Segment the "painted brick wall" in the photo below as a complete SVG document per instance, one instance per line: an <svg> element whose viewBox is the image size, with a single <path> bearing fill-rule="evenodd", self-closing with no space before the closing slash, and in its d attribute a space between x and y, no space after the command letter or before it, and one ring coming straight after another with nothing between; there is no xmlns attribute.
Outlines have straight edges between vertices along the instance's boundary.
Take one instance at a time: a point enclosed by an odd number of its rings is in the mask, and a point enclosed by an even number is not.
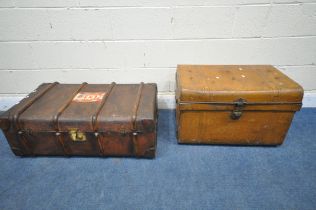
<svg viewBox="0 0 316 210"><path fill-rule="evenodd" d="M0 96L14 96L27 93L43 82L59 81L69 83L76 83L86 81L92 83L107 83L113 81L125 83L132 83L141 81L158 83L159 92L162 98L172 96L174 89L174 72L177 64L273 64L303 85L306 91L316 91L316 0L172 0L105 0L0 0Z"/></svg>

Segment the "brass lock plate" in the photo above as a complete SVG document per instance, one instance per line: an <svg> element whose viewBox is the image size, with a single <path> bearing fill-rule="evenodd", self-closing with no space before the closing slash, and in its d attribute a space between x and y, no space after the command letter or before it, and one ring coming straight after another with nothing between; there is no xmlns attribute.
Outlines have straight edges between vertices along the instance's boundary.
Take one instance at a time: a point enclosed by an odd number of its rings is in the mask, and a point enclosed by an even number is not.
<svg viewBox="0 0 316 210"><path fill-rule="evenodd" d="M85 133L80 131L77 129L70 129L69 132L70 139L73 141L80 141L80 142L88 140L87 139Z"/></svg>

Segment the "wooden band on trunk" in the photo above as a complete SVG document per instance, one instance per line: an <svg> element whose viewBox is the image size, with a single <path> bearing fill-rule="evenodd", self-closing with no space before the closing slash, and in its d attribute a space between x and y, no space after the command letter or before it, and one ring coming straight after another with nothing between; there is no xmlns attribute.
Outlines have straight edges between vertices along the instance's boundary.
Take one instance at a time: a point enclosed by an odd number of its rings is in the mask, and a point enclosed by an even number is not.
<svg viewBox="0 0 316 210"><path fill-rule="evenodd" d="M99 148L101 154L104 154L104 149L100 140L98 133L98 122L97 122L99 114L101 111L105 103L111 92L116 84L115 82L112 82L109 88L108 89L107 93L103 98L100 105L95 113L92 117L92 128L95 133L96 138L98 142Z"/></svg>
<svg viewBox="0 0 316 210"><path fill-rule="evenodd" d="M144 83L142 81L139 86L137 94L136 103L135 103L133 108L132 123L133 131L132 135L133 145L133 151L136 157L137 155L137 157L141 156L140 152L138 148L137 135L138 135L137 124L137 114L139 106L142 93L143 87L144 87Z"/></svg>
<svg viewBox="0 0 316 210"><path fill-rule="evenodd" d="M83 87L87 85L86 81L79 86L79 87L73 94L67 102L67 103L64 104L53 117L53 122L56 132L56 134L58 141L62 148L64 152L64 155L69 155L70 153L71 152L67 150L65 146L64 140L61 136L60 130L59 123L58 121L59 117L62 113L71 103L74 97L80 92Z"/></svg>

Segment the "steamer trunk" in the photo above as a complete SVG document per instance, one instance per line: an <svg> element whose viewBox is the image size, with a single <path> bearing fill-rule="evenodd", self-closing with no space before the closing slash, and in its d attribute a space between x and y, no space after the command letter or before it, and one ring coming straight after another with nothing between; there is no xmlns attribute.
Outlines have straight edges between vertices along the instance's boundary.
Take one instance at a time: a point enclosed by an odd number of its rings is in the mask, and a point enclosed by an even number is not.
<svg viewBox="0 0 316 210"><path fill-rule="evenodd" d="M152 158L155 156L156 144L157 114L157 89L156 84L89 84L85 83L81 84L72 84L44 83L28 96L19 103L3 114L0 118L0 124L9 143L14 154L22 156L45 155L61 155L70 156L74 155L85 156L131 156Z"/></svg>
<svg viewBox="0 0 316 210"><path fill-rule="evenodd" d="M179 65L177 69L176 107L176 111L178 138L178 143L205 144L236 144L259 145L282 145L294 115L302 106L303 91L302 87L272 66L266 65L242 65L238 66L228 65Z"/></svg>

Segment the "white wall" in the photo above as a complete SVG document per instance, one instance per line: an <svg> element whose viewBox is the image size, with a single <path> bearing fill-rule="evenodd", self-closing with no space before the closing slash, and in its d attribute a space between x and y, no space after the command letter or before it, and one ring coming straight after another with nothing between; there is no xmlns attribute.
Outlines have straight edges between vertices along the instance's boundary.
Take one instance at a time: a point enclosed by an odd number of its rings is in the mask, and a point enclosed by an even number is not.
<svg viewBox="0 0 316 210"><path fill-rule="evenodd" d="M278 67L302 85L309 94L316 93L316 0L167 0L61 0L0 0L0 102L11 101L11 97L22 96L31 91L42 82L56 81L70 83L86 81L92 83L107 83L113 81L124 83L145 82L158 82L161 105L166 105L163 99L173 99L175 68L177 64L271 64Z"/></svg>

